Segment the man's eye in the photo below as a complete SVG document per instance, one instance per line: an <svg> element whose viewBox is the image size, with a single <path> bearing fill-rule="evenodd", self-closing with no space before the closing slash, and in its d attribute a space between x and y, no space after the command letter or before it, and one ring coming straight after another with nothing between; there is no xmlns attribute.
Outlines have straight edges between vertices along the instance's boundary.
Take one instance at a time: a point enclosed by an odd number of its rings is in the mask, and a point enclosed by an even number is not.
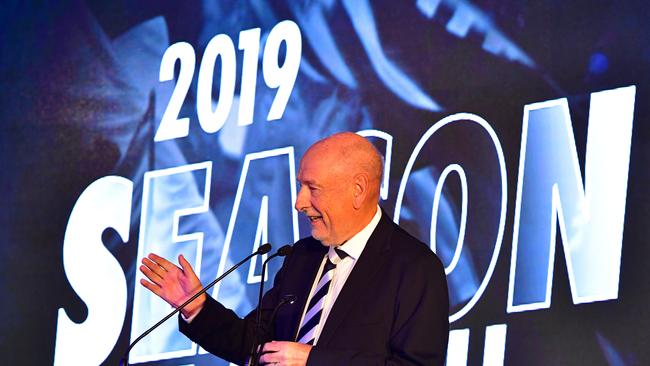
<svg viewBox="0 0 650 366"><path fill-rule="evenodd" d="M319 191L319 188L316 186L308 184L302 184L298 183L298 190L301 190L302 188L306 188L311 192L315 192Z"/></svg>

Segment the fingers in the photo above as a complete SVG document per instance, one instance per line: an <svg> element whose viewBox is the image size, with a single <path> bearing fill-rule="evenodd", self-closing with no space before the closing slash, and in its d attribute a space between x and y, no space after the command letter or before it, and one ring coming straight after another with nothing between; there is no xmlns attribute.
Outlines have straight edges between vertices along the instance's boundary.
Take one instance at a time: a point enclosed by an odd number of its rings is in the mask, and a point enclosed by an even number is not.
<svg viewBox="0 0 650 366"><path fill-rule="evenodd" d="M263 354L262 354L259 360L259 363L262 365L268 365L279 362L276 357L275 353L265 353Z"/></svg>
<svg viewBox="0 0 650 366"><path fill-rule="evenodd" d="M286 355L283 346L285 342L272 341L265 343L262 349L262 355L260 358L260 364L276 364L282 362L286 360Z"/></svg>
<svg viewBox="0 0 650 366"><path fill-rule="evenodd" d="M273 342L266 342L263 346L260 352L261 356L258 362L263 365L268 364L273 364L274 362L278 362L278 356L276 353L278 349L277 345L272 345Z"/></svg>
<svg viewBox="0 0 650 366"><path fill-rule="evenodd" d="M144 257L141 262L154 276L152 280L156 277L162 279L166 274L167 270L166 270L157 263L153 261L146 257Z"/></svg>
<svg viewBox="0 0 650 366"><path fill-rule="evenodd" d="M139 269L142 273L152 282L159 286L161 286L162 282L162 276L149 268L149 265L146 264L142 264ZM144 259L142 263L145 263Z"/></svg>
<svg viewBox="0 0 650 366"><path fill-rule="evenodd" d="M270 341L272 342L269 342L265 343L262 349L262 353L269 352L276 352L280 350L282 342Z"/></svg>
<svg viewBox="0 0 650 366"><path fill-rule="evenodd" d="M138 268L145 277L140 280L140 284L168 303L174 306L178 306L184 302L195 292L195 288L201 289L201 285L199 280L194 273L189 263L184 257L180 257L182 269L163 258L152 253L142 259L142 265ZM205 301L206 295L198 298L186 307L187 312L195 312L201 309ZM186 277L185 273L192 274Z"/></svg>
<svg viewBox="0 0 650 366"><path fill-rule="evenodd" d="M151 252L148 257L142 258L142 264L139 269L151 283L157 285L157 287L164 287L165 282L169 282L169 280L177 278L175 274L180 272L180 269L165 259ZM169 276L170 273L174 274L173 276ZM142 283L146 288L150 288Z"/></svg>
<svg viewBox="0 0 650 366"><path fill-rule="evenodd" d="M157 255L153 253L149 253L148 257L144 257L141 263L149 269L149 274L156 274L152 278L150 275L146 275L154 282L160 285L160 279L164 279L167 273L170 272L178 271L181 269L175 265L164 258ZM141 267L141 271L146 274L146 269L142 268ZM186 260L186 262L189 267L189 262L188 264Z"/></svg>
<svg viewBox="0 0 650 366"><path fill-rule="evenodd" d="M141 279L140 282L142 286L143 286L155 294L160 297L162 296L162 290L160 286L150 282L144 279Z"/></svg>
<svg viewBox="0 0 650 366"><path fill-rule="evenodd" d="M162 268L167 271L171 271L178 268L178 267L164 258L157 255L153 253L148 254L148 258Z"/></svg>

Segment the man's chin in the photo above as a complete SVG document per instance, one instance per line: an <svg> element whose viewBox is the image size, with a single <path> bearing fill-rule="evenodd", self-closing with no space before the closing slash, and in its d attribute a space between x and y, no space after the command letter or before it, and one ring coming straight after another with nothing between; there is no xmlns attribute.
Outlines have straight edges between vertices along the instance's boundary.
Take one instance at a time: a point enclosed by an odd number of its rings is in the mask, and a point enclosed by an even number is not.
<svg viewBox="0 0 650 366"><path fill-rule="evenodd" d="M333 243L327 238L322 235L320 235L317 233L313 231L312 232L312 237L320 242L323 246L327 246L328 247L333 245Z"/></svg>

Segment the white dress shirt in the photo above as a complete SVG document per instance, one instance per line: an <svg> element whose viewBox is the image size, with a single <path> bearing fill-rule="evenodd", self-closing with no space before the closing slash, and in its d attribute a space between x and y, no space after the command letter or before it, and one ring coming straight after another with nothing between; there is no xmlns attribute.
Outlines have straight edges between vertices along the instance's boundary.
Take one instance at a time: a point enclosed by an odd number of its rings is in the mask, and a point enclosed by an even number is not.
<svg viewBox="0 0 650 366"><path fill-rule="evenodd" d="M342 245L336 248L345 252L347 256L337 264L333 259L336 258L335 247L331 246L327 254L331 261L336 264L328 293L325 297L323 311L321 318L316 330L315 335L314 345L317 344L321 331L337 298L347 279L364 249L371 235L378 224L381 217L381 209L377 205L377 211L369 224ZM309 303L314 293L315 288L320 278L327 259L328 258L324 257L317 273L299 323L302 324Z"/></svg>

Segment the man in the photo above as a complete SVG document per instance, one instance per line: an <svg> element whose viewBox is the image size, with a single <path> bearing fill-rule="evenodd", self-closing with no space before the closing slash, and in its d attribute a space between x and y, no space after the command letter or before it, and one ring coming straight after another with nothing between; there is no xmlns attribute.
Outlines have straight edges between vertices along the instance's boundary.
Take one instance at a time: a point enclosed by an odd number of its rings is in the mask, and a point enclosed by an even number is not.
<svg viewBox="0 0 650 366"><path fill-rule="evenodd" d="M309 148L301 161L298 177L301 187L294 207L309 218L312 236L298 241L276 276L274 287L265 294L261 305L262 333L259 340L262 344L260 364L303 365L340 365L399 364L444 365L449 331L447 284L442 264L426 246L397 226L377 205L383 168L381 156L367 140L353 133L340 133L321 140ZM208 296L204 294L184 309L179 324L181 331L208 351L232 362L245 363L251 352L255 336L255 311L243 319ZM178 306L201 288L199 280L183 256L179 257L181 268L151 253L142 263L141 270L148 279L140 283L174 306ZM297 298L295 304L279 305L288 294Z"/></svg>

